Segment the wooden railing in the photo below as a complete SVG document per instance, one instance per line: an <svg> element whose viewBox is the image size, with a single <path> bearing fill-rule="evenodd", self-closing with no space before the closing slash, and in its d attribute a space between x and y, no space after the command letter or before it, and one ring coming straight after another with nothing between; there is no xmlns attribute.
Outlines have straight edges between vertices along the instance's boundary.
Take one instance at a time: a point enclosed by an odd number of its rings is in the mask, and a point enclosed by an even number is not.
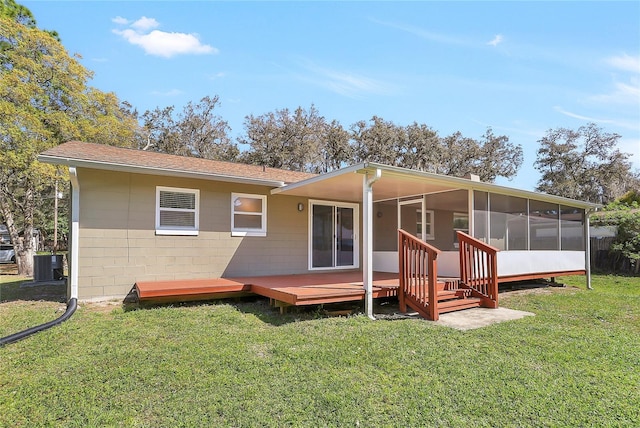
<svg viewBox="0 0 640 428"><path fill-rule="evenodd" d="M437 258L441 251L403 230L399 228L398 233L399 239L398 243L399 259L399 304L401 312L406 312L407 305L416 311L423 317L434 321L438 320L437 277Z"/></svg>
<svg viewBox="0 0 640 428"><path fill-rule="evenodd" d="M462 232L457 231L459 245L461 282L464 287L471 289L474 296L481 298L481 306L485 307L494 308L498 308L498 285L497 262L497 253L499 250Z"/></svg>

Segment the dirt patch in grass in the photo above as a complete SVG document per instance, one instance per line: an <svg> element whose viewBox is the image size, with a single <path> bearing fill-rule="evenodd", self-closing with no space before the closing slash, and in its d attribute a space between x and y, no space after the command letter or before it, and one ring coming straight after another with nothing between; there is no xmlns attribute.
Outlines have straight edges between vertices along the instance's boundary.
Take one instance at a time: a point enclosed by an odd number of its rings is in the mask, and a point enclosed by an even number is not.
<svg viewBox="0 0 640 428"><path fill-rule="evenodd" d="M13 263L3 264L5 263L1 264L0 265L0 275L18 275L18 273L17 264Z"/></svg>
<svg viewBox="0 0 640 428"><path fill-rule="evenodd" d="M96 302L83 302L79 303L79 307L84 308L89 311L101 313L110 313L115 310L123 307L122 301L118 301L110 300L112 301Z"/></svg>

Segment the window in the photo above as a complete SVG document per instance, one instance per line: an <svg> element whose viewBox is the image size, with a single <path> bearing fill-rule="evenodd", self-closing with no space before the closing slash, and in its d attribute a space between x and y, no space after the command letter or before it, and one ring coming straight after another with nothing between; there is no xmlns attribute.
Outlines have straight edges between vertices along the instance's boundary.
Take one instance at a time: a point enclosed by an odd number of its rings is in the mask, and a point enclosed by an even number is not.
<svg viewBox="0 0 640 428"><path fill-rule="evenodd" d="M423 235L423 240L434 240L435 238L433 228L434 210L425 210L424 225L422 223L422 218L418 219L420 223L418 228L420 233Z"/></svg>
<svg viewBox="0 0 640 428"><path fill-rule="evenodd" d="M459 246L457 234L457 230L463 232L467 234L469 233L469 217L467 213L453 213L453 224L454 244L454 248L458 248Z"/></svg>
<svg viewBox="0 0 640 428"><path fill-rule="evenodd" d="M561 250L584 251L584 210L566 206L560 206L560 224Z"/></svg>
<svg viewBox="0 0 640 428"><path fill-rule="evenodd" d="M527 199L500 194L491 193L489 196L490 216L490 240L489 244L501 250L511 251L514 250L527 250L529 246L528 239L528 216L527 211L528 203Z"/></svg>
<svg viewBox="0 0 640 428"><path fill-rule="evenodd" d="M267 199L265 195L254 195L248 194L232 193L231 204L231 218L232 224L231 226L232 236L266 236L267 230L267 221L266 217L267 207Z"/></svg>
<svg viewBox="0 0 640 428"><path fill-rule="evenodd" d="M398 227L419 238L425 240L431 240L435 239L433 228L434 214L434 210L423 210L424 203L424 199L416 199L412 200L399 201L398 219L399 217Z"/></svg>
<svg viewBox="0 0 640 428"><path fill-rule="evenodd" d="M163 187L156 187L156 235L197 235L199 224L199 190L186 189Z"/></svg>
<svg viewBox="0 0 640 428"><path fill-rule="evenodd" d="M424 221L424 226L423 221L422 209L416 211L416 228L417 232L416 236L424 240L434 240L435 238L433 231L433 224L434 210L425 210Z"/></svg>
<svg viewBox="0 0 640 428"><path fill-rule="evenodd" d="M530 200L529 206L530 206L529 218L530 226L530 250L559 250L559 205L551 203L533 200Z"/></svg>

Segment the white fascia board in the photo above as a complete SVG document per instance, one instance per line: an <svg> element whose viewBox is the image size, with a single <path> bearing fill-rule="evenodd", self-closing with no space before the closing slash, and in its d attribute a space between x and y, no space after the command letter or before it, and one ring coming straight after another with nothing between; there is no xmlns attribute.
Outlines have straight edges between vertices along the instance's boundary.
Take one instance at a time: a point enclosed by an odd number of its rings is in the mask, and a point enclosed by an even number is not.
<svg viewBox="0 0 640 428"><path fill-rule="evenodd" d="M336 177L343 175L355 173L361 173L367 164L365 163L358 164L332 171L328 173L319 175L305 180L281 186L271 190L271 194L277 194L292 190L312 184L317 183Z"/></svg>
<svg viewBox="0 0 640 428"><path fill-rule="evenodd" d="M57 165L65 165L80 168L95 169L122 172L151 175L201 179L206 180L258 185L272 187L282 187L286 184L282 181L257 179L210 173L196 172L149 167L94 161L90 161L78 159L57 157L57 156L40 155L37 159L41 162Z"/></svg>

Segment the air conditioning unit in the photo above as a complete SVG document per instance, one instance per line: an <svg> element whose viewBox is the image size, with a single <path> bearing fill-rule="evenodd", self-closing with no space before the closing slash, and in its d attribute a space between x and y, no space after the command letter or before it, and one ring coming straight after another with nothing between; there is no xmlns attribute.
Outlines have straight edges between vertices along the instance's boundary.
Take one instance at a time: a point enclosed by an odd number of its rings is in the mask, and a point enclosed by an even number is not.
<svg viewBox="0 0 640 428"><path fill-rule="evenodd" d="M50 255L34 255L34 281L36 282L53 281L54 277L53 266L54 256Z"/></svg>

